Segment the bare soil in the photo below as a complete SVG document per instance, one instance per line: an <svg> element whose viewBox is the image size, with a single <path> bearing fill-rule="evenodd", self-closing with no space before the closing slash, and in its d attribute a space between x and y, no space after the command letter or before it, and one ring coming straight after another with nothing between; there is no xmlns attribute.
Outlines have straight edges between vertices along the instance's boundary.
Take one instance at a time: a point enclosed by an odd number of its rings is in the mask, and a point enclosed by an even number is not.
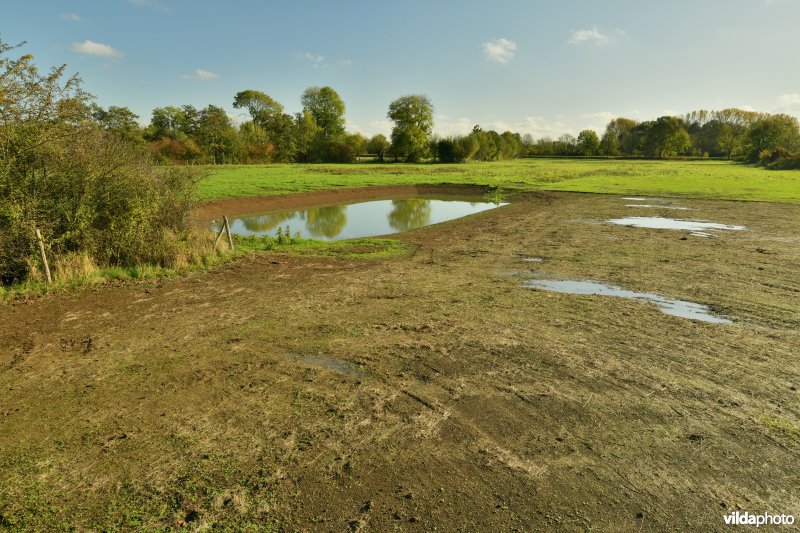
<svg viewBox="0 0 800 533"><path fill-rule="evenodd" d="M522 195L505 207L395 236L412 244L411 254L382 261L261 254L180 278L105 286L0 306L0 528L200 528L217 525L235 528L340 531L426 530L723 531L723 515L733 510L800 514L800 233L800 205L683 200L693 217L750 228L703 240L681 232L612 226L603 220L638 213L619 197L564 193ZM707 324L665 315L651 304L623 299L550 293L520 287L525 276L593 280L706 304L735 321L732 325ZM320 359L348 362L357 372L340 372ZM522 256L542 257L539 263L523 262Z"/></svg>

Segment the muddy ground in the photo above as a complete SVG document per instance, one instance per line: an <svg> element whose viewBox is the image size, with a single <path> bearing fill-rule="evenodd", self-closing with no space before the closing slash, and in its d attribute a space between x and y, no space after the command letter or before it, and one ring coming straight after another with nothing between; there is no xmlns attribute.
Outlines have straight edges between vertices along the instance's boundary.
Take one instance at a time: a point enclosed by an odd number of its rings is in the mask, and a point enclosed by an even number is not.
<svg viewBox="0 0 800 533"><path fill-rule="evenodd" d="M203 528L211 526L337 531L429 530L710 531L724 530L723 515L733 510L800 514L800 206L687 200L677 202L694 210L674 214L749 227L706 239L679 232L621 227L601 223L610 217L667 215L628 207L619 197L564 193L521 196L508 206L397 236L412 244L409 255L381 260L351 260L259 254L187 277L93 288L0 307L0 528ZM664 315L653 304L607 297L558 294L520 288L526 276L591 279L702 303L735 320L732 325L707 324ZM522 256L542 257L541 263L522 262Z"/></svg>

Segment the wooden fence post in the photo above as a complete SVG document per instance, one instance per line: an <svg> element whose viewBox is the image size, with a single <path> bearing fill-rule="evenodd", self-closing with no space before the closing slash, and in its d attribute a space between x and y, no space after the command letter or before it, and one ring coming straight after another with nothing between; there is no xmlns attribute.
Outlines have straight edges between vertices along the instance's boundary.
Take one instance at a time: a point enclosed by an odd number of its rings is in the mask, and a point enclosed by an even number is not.
<svg viewBox="0 0 800 533"><path fill-rule="evenodd" d="M226 227L228 241L230 248L230 249L233 253L234 250L234 245L232 240L232 236L229 223L227 216L223 215L224 225L225 229Z"/></svg>
<svg viewBox="0 0 800 533"><path fill-rule="evenodd" d="M40 230L37 228L35 231L38 243L42 261L43 263L48 284L52 284L52 279L46 255L45 248L42 236Z"/></svg>
<svg viewBox="0 0 800 533"><path fill-rule="evenodd" d="M225 231L226 227L224 221L214 241L214 248L216 249L218 243L220 239Z"/></svg>

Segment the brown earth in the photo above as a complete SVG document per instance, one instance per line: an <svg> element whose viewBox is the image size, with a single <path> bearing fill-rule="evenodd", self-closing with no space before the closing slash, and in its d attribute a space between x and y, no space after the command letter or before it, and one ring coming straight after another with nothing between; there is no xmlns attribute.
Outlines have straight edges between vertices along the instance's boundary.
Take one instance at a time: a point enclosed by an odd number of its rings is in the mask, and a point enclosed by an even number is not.
<svg viewBox="0 0 800 533"><path fill-rule="evenodd" d="M678 232L619 227L601 223L612 216L668 214L627 208L619 197L573 194L520 196L512 205L397 236L413 245L409 256L370 261L260 254L182 278L98 287L0 307L0 525L12 528L203 528L214 524L234 528L339 531L426 530L723 531L723 514L733 510L800 514L800 362L800 206L687 200L680 203L696 210L676 215L749 226L705 240ZM731 326L700 323L662 314L651 304L614 298L557 294L520 288L525 276L592 279L707 304L736 321ZM543 257L542 263L523 263L522 256Z"/></svg>

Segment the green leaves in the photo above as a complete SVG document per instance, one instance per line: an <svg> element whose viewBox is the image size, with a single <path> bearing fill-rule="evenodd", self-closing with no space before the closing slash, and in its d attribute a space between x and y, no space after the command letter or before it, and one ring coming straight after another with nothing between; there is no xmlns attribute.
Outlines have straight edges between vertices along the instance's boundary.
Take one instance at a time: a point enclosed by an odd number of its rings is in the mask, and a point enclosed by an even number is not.
<svg viewBox="0 0 800 533"><path fill-rule="evenodd" d="M429 138L433 127L433 107L428 97L423 95L407 95L397 99L390 104L387 116L396 123L391 134L392 141L391 151L396 157L400 157L409 162L415 162L427 154Z"/></svg>
<svg viewBox="0 0 800 533"><path fill-rule="evenodd" d="M329 141L338 141L344 136L345 130L345 103L337 92L329 86L323 87L309 87L303 94L301 101L304 108L312 115L322 132L323 137Z"/></svg>

